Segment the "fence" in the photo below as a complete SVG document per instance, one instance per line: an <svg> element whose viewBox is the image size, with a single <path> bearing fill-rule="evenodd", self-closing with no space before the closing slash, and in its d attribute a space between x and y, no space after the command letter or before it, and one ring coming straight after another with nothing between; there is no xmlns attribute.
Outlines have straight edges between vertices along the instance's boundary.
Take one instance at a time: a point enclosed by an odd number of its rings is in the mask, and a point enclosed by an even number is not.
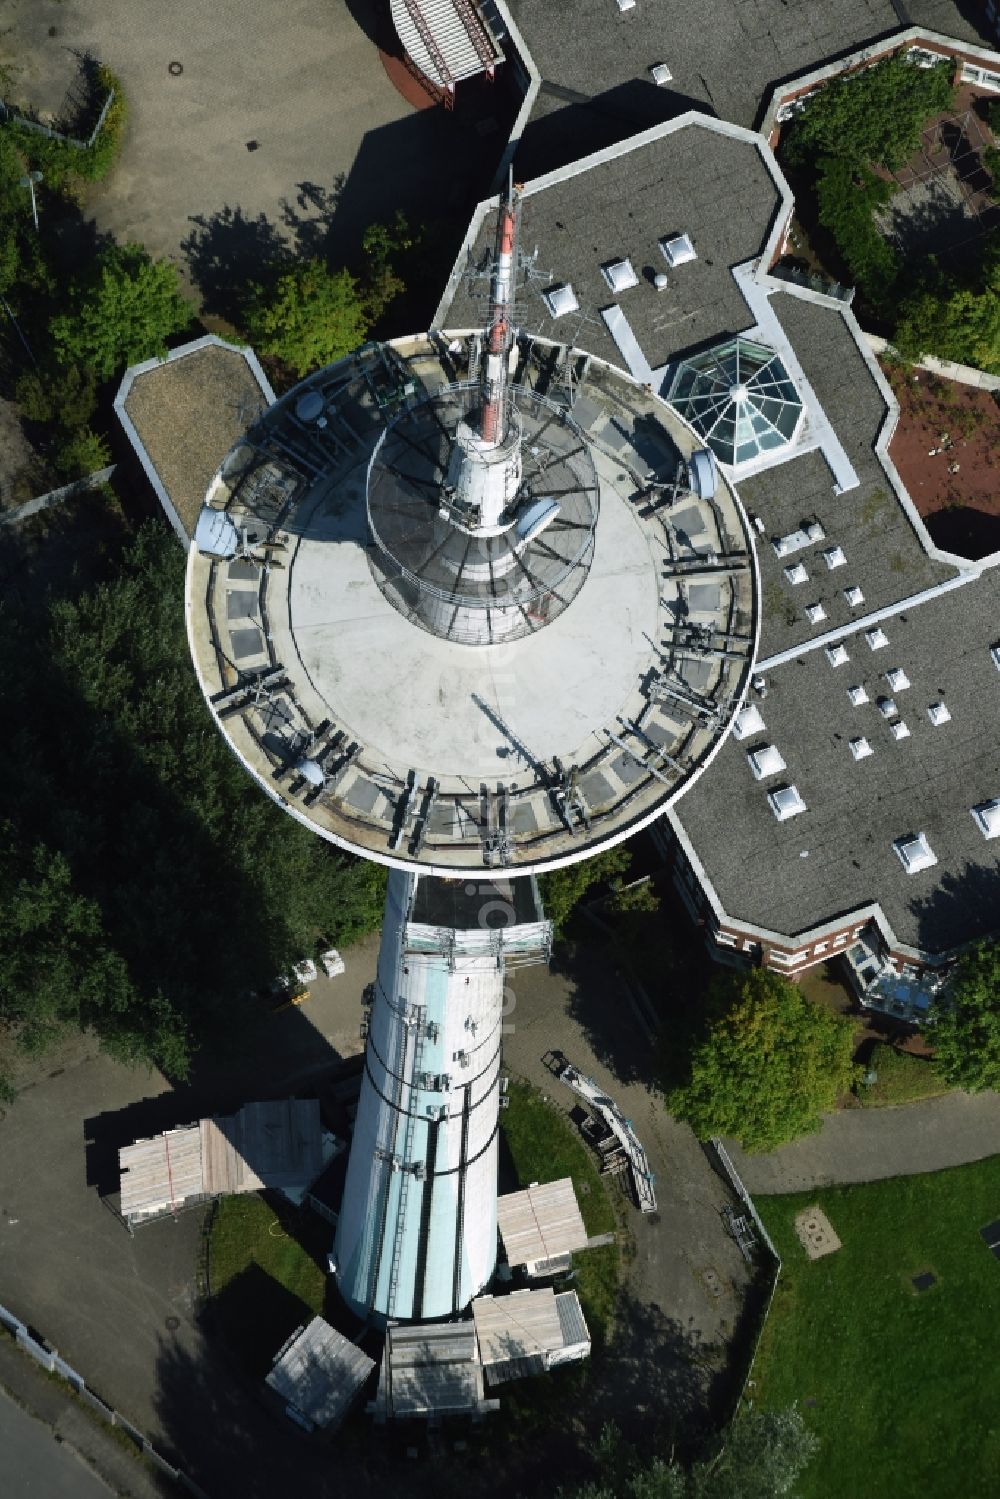
<svg viewBox="0 0 1000 1499"><path fill-rule="evenodd" d="M0 528L17 524L35 514L59 504L89 490L98 488L109 480L115 471L116 465L113 464L88 476L34 498L9 511L0 512Z"/></svg>
<svg viewBox="0 0 1000 1499"><path fill-rule="evenodd" d="M761 1238L773 1259L774 1273L761 1314L746 1371L736 1402L737 1407L745 1395L753 1370L763 1332L770 1311L782 1266L781 1258L761 1218L751 1197L738 1173L721 1140L713 1137L710 1141L723 1175L750 1214Z"/></svg>
<svg viewBox="0 0 1000 1499"><path fill-rule="evenodd" d="M0 98L0 109L6 119L14 122L19 126L44 135L50 139L59 140L79 150L86 150L92 147L104 123L109 109L115 97L115 90L111 89L99 113L97 121L88 138L84 140L69 136L55 128L25 116Z"/></svg>
<svg viewBox="0 0 1000 1499"><path fill-rule="evenodd" d="M203 1490L181 1470L168 1463L155 1449L144 1434L115 1409L107 1405L89 1388L81 1375L59 1356L56 1350L50 1348L10 1311L0 1304L0 1325L13 1335L18 1346L48 1373L63 1379L86 1405L111 1426L122 1430L134 1443L138 1452L148 1459L155 1468L197 1499L209 1499Z"/></svg>

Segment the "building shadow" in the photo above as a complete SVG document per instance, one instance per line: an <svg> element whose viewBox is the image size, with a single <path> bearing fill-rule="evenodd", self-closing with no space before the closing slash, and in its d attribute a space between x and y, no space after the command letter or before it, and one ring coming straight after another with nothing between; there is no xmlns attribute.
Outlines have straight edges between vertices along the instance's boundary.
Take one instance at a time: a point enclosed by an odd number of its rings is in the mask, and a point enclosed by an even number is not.
<svg viewBox="0 0 1000 1499"><path fill-rule="evenodd" d="M939 547L971 560L979 560L1000 549L1000 517L968 505L951 505L922 518L934 543Z"/></svg>
<svg viewBox="0 0 1000 1499"><path fill-rule="evenodd" d="M535 108L514 153L514 171L519 178L526 181L558 169L585 156L618 143L639 132L692 110L715 118L715 112L708 103L669 88L661 88L644 79L632 79L592 98L543 79Z"/></svg>
<svg viewBox="0 0 1000 1499"><path fill-rule="evenodd" d="M958 946L975 940L996 937L1000 932L1000 866L968 863L960 873L945 873L936 888L927 896L914 900L909 907L918 920L917 945L926 952L943 954Z"/></svg>

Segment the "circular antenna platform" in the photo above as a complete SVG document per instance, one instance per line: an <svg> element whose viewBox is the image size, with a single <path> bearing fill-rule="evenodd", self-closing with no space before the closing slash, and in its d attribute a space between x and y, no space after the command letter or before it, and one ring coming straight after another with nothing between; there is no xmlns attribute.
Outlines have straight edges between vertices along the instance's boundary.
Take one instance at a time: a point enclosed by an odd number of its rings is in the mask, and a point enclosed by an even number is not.
<svg viewBox="0 0 1000 1499"><path fill-rule="evenodd" d="M663 812L699 776L718 750L749 683L758 632L758 583L749 528L739 501L686 421L633 378L593 357L571 391L552 377L573 355L537 337L510 349L520 380L484 403L475 335L449 334L368 345L282 396L225 458L207 494L208 516L189 554L186 603L190 644L204 695L223 735L262 788L297 819L341 847L396 867L451 877L501 867L514 876L576 861L628 836ZM255 540L253 555L218 545L219 528Z"/></svg>

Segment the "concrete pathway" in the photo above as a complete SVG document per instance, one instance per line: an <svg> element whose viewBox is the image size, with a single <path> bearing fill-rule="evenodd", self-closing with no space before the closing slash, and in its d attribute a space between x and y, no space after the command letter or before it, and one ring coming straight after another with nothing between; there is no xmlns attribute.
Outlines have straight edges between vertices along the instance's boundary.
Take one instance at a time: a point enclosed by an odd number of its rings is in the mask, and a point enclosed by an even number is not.
<svg viewBox="0 0 1000 1499"><path fill-rule="evenodd" d="M48 1426L24 1412L0 1391L0 1449L3 1453L5 1499L27 1499L44 1494L49 1499L107 1499L112 1491L84 1465L79 1457L68 1447L59 1443Z"/></svg>
<svg viewBox="0 0 1000 1499"><path fill-rule="evenodd" d="M801 1191L838 1183L856 1183L943 1169L1000 1153L1000 1094L990 1092L976 1095L959 1092L899 1107L848 1110L824 1117L820 1131L768 1154L748 1154L732 1141L725 1141L734 1163L750 1193L770 1194Z"/></svg>

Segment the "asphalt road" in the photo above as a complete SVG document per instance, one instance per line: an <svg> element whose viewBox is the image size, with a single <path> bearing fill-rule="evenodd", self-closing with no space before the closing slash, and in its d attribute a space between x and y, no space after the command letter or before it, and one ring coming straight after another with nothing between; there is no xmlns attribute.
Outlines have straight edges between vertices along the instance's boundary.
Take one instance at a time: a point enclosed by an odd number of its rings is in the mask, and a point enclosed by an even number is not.
<svg viewBox="0 0 1000 1499"><path fill-rule="evenodd" d="M2 1492L5 1499L106 1499L113 1491L91 1472L72 1449L59 1442L49 1426L24 1412L0 1390L0 1463L2 1467Z"/></svg>

